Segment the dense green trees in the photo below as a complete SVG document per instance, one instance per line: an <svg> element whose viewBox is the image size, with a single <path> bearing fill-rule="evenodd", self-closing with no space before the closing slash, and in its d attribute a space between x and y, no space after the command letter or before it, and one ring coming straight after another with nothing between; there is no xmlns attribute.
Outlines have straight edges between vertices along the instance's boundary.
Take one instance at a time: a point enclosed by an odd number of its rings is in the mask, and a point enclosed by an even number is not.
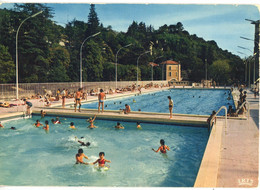
<svg viewBox="0 0 260 190"><path fill-rule="evenodd" d="M99 35L89 39L85 42L82 49L83 81L115 81L115 57L118 50L125 45L132 43L133 45L122 49L118 55L118 81L123 80L136 80L136 64L138 56L148 50L152 50L152 54L146 54L139 59L139 74L138 78L141 80L151 80L151 66L147 65L150 62L160 63L168 59L170 59L181 62L182 72L184 80L199 82L200 80L205 78L205 68L207 63L208 71L208 79L212 79L221 84L230 84L236 82L242 82L244 79L244 66L243 62L239 57L232 54L219 48L215 41L207 41L194 35L190 35L181 22L169 25L164 25L155 30L152 25L148 26L143 22L138 23L134 21L130 24L126 33L113 31L112 26L104 27L100 21L95 10L95 5L90 5L90 10L88 16L86 15L88 22L79 21L74 19L63 27L56 24L51 20L53 16L53 10L42 4L15 4L13 10L0 9L0 78L0 83L15 82L14 64L15 56L15 35L18 27L23 19L42 10L43 13L34 18L30 18L24 23L19 32L19 81L24 82L46 82L79 81L80 48L84 40L91 35L101 31ZM160 80L166 76L162 71L162 66L153 68L153 76L154 80Z"/></svg>

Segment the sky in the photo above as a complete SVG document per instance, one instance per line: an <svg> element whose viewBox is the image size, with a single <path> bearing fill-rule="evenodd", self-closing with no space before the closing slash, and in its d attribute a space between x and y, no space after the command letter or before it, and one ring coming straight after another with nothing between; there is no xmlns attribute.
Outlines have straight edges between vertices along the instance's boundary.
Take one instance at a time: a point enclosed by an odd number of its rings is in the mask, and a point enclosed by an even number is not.
<svg viewBox="0 0 260 190"><path fill-rule="evenodd" d="M151 25L156 29L165 24L169 25L181 22L186 30L191 34L194 34L207 40L213 40L217 43L219 47L241 57L252 55L254 44L254 42L240 38L242 36L247 38L254 39L255 26L244 19L259 20L260 18L259 9L254 4L241 4L237 5L225 4L172 4L168 3L160 4L136 4L130 3L126 4L112 3L114 4L108 2L105 4L96 4L96 10L99 20L105 27L111 25L113 30L126 32L129 26L133 21L144 22L147 26ZM88 4L48 3L46 5L54 9L54 17L52 20L63 26L74 19L87 22L90 5ZM14 4L10 3L2 3L0 8L12 8ZM241 46L249 49L242 49L236 46ZM244 54L237 53L238 51L244 53Z"/></svg>

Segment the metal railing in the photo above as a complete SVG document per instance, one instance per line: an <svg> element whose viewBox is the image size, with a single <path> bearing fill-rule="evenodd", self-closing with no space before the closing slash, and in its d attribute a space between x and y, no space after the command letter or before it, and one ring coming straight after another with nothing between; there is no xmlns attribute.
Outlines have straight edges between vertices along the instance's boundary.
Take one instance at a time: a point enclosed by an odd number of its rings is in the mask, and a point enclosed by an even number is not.
<svg viewBox="0 0 260 190"><path fill-rule="evenodd" d="M247 112L247 120L249 120L249 114L250 110L249 103L246 101L242 103L238 108L235 113L237 116L239 112L244 106L245 105L247 104L248 108L247 110L246 108Z"/></svg>
<svg viewBox="0 0 260 190"><path fill-rule="evenodd" d="M216 117L219 112L223 109L225 110L225 129L227 126L227 108L225 106L221 106L223 107L220 107L218 111L216 113L212 118L210 121L210 125L212 122ZM215 123L216 125L216 122ZM212 125L212 127L213 127L213 126Z"/></svg>
<svg viewBox="0 0 260 190"><path fill-rule="evenodd" d="M60 82L58 83L19 83L19 98L28 97L32 97L30 96L38 94L42 95L46 94L46 91L50 91L55 96L58 89L62 90L63 88L67 89L72 93L80 88L80 83L78 82ZM108 91L111 89L115 90L116 85L115 81L106 81L102 82L83 82L83 90L84 92L88 92L92 89L98 89L102 88L104 91ZM16 99L16 85L14 84L0 84L0 100L9 100ZM135 81L117 81L117 86L119 89L122 88L130 87L137 82ZM168 81L139 81L139 86L144 86L150 83L161 85L163 84L164 85L168 84Z"/></svg>

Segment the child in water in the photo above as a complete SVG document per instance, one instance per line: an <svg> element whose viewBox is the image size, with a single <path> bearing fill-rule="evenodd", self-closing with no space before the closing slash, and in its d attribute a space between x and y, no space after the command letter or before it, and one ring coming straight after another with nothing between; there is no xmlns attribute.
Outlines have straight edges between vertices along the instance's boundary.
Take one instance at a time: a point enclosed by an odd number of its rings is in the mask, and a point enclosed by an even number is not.
<svg viewBox="0 0 260 190"><path fill-rule="evenodd" d="M94 162L90 164L92 165L96 165L94 164L98 163L99 167L105 167L105 163L107 162L111 163L111 161L107 160L104 158L105 154L104 152L100 152L99 155L100 158Z"/></svg>
<svg viewBox="0 0 260 190"><path fill-rule="evenodd" d="M141 124L140 126L140 122L135 123L137 124L137 129L142 129Z"/></svg>
<svg viewBox="0 0 260 190"><path fill-rule="evenodd" d="M70 125L71 130L72 129L76 129L74 125L74 122L71 122Z"/></svg>
<svg viewBox="0 0 260 190"><path fill-rule="evenodd" d="M36 128L37 127L44 126L38 121L40 120L36 120L36 123L34 124Z"/></svg>
<svg viewBox="0 0 260 190"><path fill-rule="evenodd" d="M78 151L78 155L77 153L75 157L76 157L76 164L84 164L88 165L88 163L87 162L83 162L83 158L88 159L90 159L83 153L83 149L79 149Z"/></svg>
<svg viewBox="0 0 260 190"><path fill-rule="evenodd" d="M166 154L166 150L168 150L169 152L170 148L166 145L165 146L165 142L162 138L160 141L161 146L157 149L159 150L156 150L152 148L153 151L157 153L158 152L160 151L161 153Z"/></svg>
<svg viewBox="0 0 260 190"><path fill-rule="evenodd" d="M124 128L118 121L117 124L115 127L117 129L124 129Z"/></svg>
<svg viewBox="0 0 260 190"><path fill-rule="evenodd" d="M49 131L49 125L47 119L45 122L45 127L42 128L46 130L44 131Z"/></svg>
<svg viewBox="0 0 260 190"><path fill-rule="evenodd" d="M90 117L87 121L91 124L88 126L88 128L93 129L93 128L97 128L97 127L93 125L95 124L93 124L96 118L96 114L93 119L91 118Z"/></svg>

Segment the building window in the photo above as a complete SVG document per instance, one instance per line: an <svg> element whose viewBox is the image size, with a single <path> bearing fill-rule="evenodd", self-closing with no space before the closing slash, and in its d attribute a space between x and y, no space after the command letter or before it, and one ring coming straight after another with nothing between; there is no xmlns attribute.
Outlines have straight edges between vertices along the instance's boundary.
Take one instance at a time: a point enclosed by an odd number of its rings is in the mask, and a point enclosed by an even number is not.
<svg viewBox="0 0 260 190"><path fill-rule="evenodd" d="M171 70L171 66L169 66L169 70Z"/></svg>
<svg viewBox="0 0 260 190"><path fill-rule="evenodd" d="M171 72L169 72L169 77L171 77Z"/></svg>

